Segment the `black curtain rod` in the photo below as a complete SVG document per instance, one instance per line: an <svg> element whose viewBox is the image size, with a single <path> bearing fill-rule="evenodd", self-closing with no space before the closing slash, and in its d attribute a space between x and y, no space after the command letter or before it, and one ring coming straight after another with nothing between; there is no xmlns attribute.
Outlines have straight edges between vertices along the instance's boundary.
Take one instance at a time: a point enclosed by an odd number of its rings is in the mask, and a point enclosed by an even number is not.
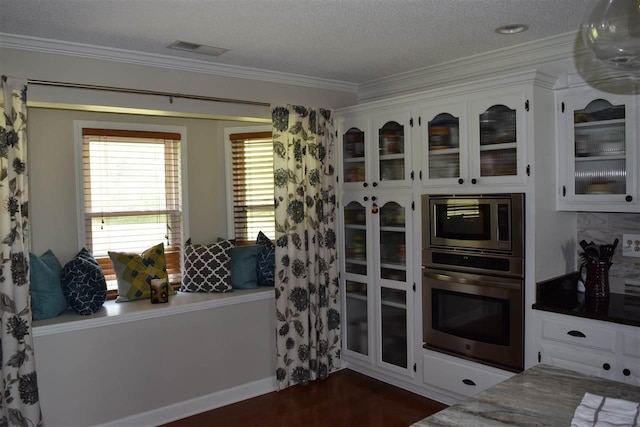
<svg viewBox="0 0 640 427"><path fill-rule="evenodd" d="M246 105L265 106L269 107L270 103L234 99L213 97L176 93L162 92L147 90L106 86L82 84L40 80L33 80L29 79L28 84L47 86L60 87L95 90L146 95L165 96L172 102L174 98L180 98L205 101L242 104Z"/></svg>

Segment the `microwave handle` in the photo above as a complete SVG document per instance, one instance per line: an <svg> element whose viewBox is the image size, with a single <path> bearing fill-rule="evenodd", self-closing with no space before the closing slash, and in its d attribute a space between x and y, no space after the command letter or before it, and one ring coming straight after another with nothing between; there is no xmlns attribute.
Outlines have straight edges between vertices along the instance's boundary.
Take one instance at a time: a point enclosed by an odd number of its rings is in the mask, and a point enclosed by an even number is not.
<svg viewBox="0 0 640 427"><path fill-rule="evenodd" d="M476 280L465 277L455 276L447 274L438 273L426 270L423 269L423 277L430 278L445 282L452 282L471 285L481 286L485 286L489 285L495 287L520 290L521 286L519 279L514 279L514 281L493 281L485 277L481 280Z"/></svg>

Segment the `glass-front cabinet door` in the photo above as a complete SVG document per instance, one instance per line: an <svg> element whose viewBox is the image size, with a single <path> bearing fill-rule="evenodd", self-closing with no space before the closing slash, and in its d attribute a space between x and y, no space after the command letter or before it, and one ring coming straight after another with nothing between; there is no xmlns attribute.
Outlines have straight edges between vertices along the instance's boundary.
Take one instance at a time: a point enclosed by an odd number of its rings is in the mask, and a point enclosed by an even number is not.
<svg viewBox="0 0 640 427"><path fill-rule="evenodd" d="M370 330L372 330L371 313L373 307L371 303L372 294L369 277L369 266L373 259L370 250L373 237L370 231L372 225L371 220L369 197L358 193L343 196L342 220L343 228L342 233L343 255L343 306L345 310L343 327L345 341L344 346L345 352L367 360L370 354Z"/></svg>
<svg viewBox="0 0 640 427"><path fill-rule="evenodd" d="M376 155L373 166L373 179L372 186L380 188L399 187L411 187L412 159L411 154L412 148L410 139L411 135L410 126L411 117L409 111L396 111L391 111L387 114L375 118L373 122Z"/></svg>
<svg viewBox="0 0 640 427"><path fill-rule="evenodd" d="M638 134L634 103L631 97L600 93L586 96L580 94L570 95L563 101L564 111L562 117L565 127L558 146L564 147L567 163L559 200L559 204L569 208L573 204L583 204L582 208L597 210L638 211L638 175L637 142Z"/></svg>
<svg viewBox="0 0 640 427"><path fill-rule="evenodd" d="M463 184L467 183L468 147L466 107L464 103L448 105L439 105L434 108L429 108L421 111L420 115L421 119L422 160L423 160L421 175L423 186L450 186Z"/></svg>
<svg viewBox="0 0 640 427"><path fill-rule="evenodd" d="M378 285L376 302L378 347L377 362L382 367L406 374L413 374L412 332L413 310L408 302L412 300L412 281L411 276L413 235L411 231L411 202L410 197L379 195L372 203L372 216L376 231L376 244L378 260L376 264L375 280Z"/></svg>
<svg viewBox="0 0 640 427"><path fill-rule="evenodd" d="M342 180L344 189L364 189L369 186L370 176L370 168L369 164L372 151L369 145L369 120L364 118L345 118L341 123L341 138Z"/></svg>
<svg viewBox="0 0 640 427"><path fill-rule="evenodd" d="M523 183L525 175L524 154L524 140L525 136L524 113L528 103L523 91L474 101L471 104L471 129L470 133L472 140L470 151L470 181L472 185Z"/></svg>

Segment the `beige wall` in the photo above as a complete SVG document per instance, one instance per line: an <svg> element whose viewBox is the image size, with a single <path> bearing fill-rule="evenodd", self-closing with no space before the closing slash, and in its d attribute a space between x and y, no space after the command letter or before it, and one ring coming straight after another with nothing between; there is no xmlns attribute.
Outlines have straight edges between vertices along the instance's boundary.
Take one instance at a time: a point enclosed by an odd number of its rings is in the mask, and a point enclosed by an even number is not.
<svg viewBox="0 0 640 427"><path fill-rule="evenodd" d="M64 263L74 256L81 247L78 238L78 230L74 146L74 120L156 124L182 126L187 128L187 179L189 196L188 217L189 230L186 238L191 237L195 243L208 243L220 236L228 236L227 227L224 134L224 127L250 125L250 123L212 120L115 114L31 108L28 112L30 214L32 251L39 254L51 248Z"/></svg>
<svg viewBox="0 0 640 427"><path fill-rule="evenodd" d="M144 65L14 49L0 48L0 74L34 80L56 81L174 93L254 101L270 104L291 104L315 106L334 109L357 104L357 94L353 92L318 87L305 86L303 81L299 84L284 84L270 81L226 76L203 72L188 71ZM140 95L65 88L55 88L32 85L29 89L29 102L136 108L157 111L172 111L230 118L251 117L265 119L270 119L270 107L198 101L176 98L171 103L167 97Z"/></svg>
<svg viewBox="0 0 640 427"><path fill-rule="evenodd" d="M262 300L180 314L115 324L108 326L34 337L40 400L45 424L51 427L93 426L108 423L112 425L156 425L193 414L189 408L197 410L209 409L216 404L215 393L273 377L275 370L275 311L273 297ZM116 421L146 413L152 414L126 422ZM252 389L246 389L243 393L251 395ZM178 405L169 411L164 409L173 405ZM209 396L206 402L197 398Z"/></svg>

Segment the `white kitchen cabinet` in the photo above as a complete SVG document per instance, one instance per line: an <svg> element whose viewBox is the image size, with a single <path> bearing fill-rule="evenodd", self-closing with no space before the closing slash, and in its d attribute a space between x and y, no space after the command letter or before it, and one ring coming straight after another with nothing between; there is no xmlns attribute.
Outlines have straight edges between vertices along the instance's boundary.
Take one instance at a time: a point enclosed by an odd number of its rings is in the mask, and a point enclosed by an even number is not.
<svg viewBox="0 0 640 427"><path fill-rule="evenodd" d="M639 164L637 102L633 96L602 92L592 89L576 88L563 91L558 97L558 124L557 153L559 158L557 204L558 210L624 212L640 212L638 169Z"/></svg>
<svg viewBox="0 0 640 427"><path fill-rule="evenodd" d="M498 370L433 351L424 350L423 355L423 379L424 383L466 397L472 396L515 375L514 373Z"/></svg>
<svg viewBox="0 0 640 427"><path fill-rule="evenodd" d="M639 384L640 374L640 331L637 327L596 320L545 312L539 312L540 338L539 362L545 363L601 377L632 384Z"/></svg>
<svg viewBox="0 0 640 427"><path fill-rule="evenodd" d="M347 360L357 361L405 376L414 376L413 334L413 255L406 249L413 246L412 215L412 202L410 193L370 188L362 191L347 192L343 195L341 204L343 269L342 279L344 318L343 327L345 331L344 355Z"/></svg>
<svg viewBox="0 0 640 427"><path fill-rule="evenodd" d="M460 97L458 102L445 103L439 102L432 105L426 105L419 109L419 123L421 130L421 137L417 144L421 148L422 164L420 175L424 187L451 187L451 188L496 186L525 183L527 170L525 162L527 126L526 115L530 109L527 91L523 89L494 90L482 96L468 97Z"/></svg>
<svg viewBox="0 0 640 427"><path fill-rule="evenodd" d="M413 175L412 165L411 118L409 110L405 108L399 109L390 109L383 114L367 116L363 115L352 115L341 118L339 127L341 132L342 150L342 181L344 190L386 189L391 188L410 188Z"/></svg>

